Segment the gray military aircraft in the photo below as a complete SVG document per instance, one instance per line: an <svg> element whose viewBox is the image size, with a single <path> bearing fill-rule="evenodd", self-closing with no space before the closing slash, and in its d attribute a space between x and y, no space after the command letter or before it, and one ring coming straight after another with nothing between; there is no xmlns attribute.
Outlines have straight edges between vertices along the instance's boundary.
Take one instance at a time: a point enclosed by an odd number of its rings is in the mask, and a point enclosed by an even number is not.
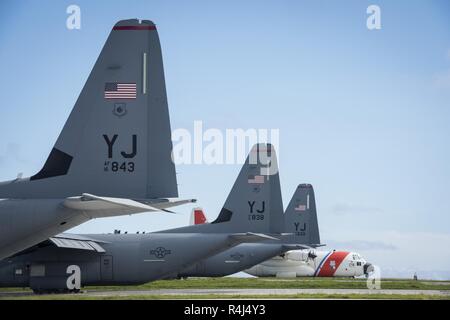
<svg viewBox="0 0 450 320"><path fill-rule="evenodd" d="M23 287L30 286L35 292L54 291L79 290L81 285L105 285L138 284L169 277L199 261L219 253L241 243L265 241L276 241L276 238L264 234L276 235L283 229L281 196L277 164L275 152L270 145L261 144L255 146L250 153L217 219L213 223L146 234L60 235L52 237L36 246L0 262L0 286Z"/></svg>
<svg viewBox="0 0 450 320"><path fill-rule="evenodd" d="M175 167L171 157L172 146L170 124L160 43L154 23L147 20L139 21L135 19L120 21L114 26L74 107L42 170L33 176L0 183L0 254L0 260L5 258L91 219L161 210L192 201L176 199L178 195Z"/></svg>
<svg viewBox="0 0 450 320"><path fill-rule="evenodd" d="M261 243L244 243L198 262L194 265L184 270L180 270L169 278L206 277L216 277L230 275L247 269L276 256L281 255L290 250L305 249L309 249L323 246L320 242L320 238L314 192L312 185L308 184L300 184L295 191L283 217L278 217L284 224L283 234L277 237L280 241L265 241ZM178 230L169 230L164 232L173 232ZM187 228L177 229L181 231Z"/></svg>

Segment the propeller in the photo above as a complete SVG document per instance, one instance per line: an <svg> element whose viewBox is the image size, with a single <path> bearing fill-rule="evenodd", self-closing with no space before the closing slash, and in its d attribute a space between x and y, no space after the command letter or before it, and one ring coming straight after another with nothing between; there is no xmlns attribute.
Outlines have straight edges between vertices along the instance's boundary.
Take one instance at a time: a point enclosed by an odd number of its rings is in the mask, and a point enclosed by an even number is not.
<svg viewBox="0 0 450 320"><path fill-rule="evenodd" d="M313 260L318 256L316 255L314 250L310 250L308 253L308 257L307 260L311 259Z"/></svg>

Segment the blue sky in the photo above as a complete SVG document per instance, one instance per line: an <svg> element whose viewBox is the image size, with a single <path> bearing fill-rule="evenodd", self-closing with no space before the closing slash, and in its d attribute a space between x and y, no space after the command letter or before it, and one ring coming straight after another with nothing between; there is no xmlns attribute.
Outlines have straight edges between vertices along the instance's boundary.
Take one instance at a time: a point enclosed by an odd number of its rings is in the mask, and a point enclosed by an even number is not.
<svg viewBox="0 0 450 320"><path fill-rule="evenodd" d="M157 24L162 46L172 127L192 129L194 120L202 120L205 128L272 128L280 130L280 170L284 204L286 206L297 184L307 181L315 186L322 240L332 245L358 250L368 259L388 270L395 270L407 275L414 270L450 277L450 210L448 186L450 179L450 4L446 1L189 1L4 1L0 2L0 171L0 180L12 179L21 171L26 177L39 170L53 145L113 25L117 20L136 17L153 20ZM217 215L240 169L239 165L181 165L177 167L181 197L197 197L211 219ZM150 214L92 221L76 228L81 233L109 232L116 228L133 232L144 229L150 231L188 224L191 206L179 208L180 215ZM371 3L380 6L382 29L369 31L366 27L366 9ZM66 7L75 3L81 7L81 30L66 29Z"/></svg>

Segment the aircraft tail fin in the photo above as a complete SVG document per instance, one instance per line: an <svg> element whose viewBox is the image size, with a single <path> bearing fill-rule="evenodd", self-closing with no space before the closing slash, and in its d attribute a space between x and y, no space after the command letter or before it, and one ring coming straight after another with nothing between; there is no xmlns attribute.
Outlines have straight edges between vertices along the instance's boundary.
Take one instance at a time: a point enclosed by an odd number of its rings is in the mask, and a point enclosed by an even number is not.
<svg viewBox="0 0 450 320"><path fill-rule="evenodd" d="M254 146L247 158L217 218L210 223L198 225L194 225L165 231L163 232L193 232L216 233L226 233L247 232L277 234L282 234L284 227L283 209L277 161L276 153L274 147L270 144L261 143Z"/></svg>
<svg viewBox="0 0 450 320"><path fill-rule="evenodd" d="M311 245L316 245L320 244L320 238L317 215L314 191L313 186L309 184L299 184L285 212L285 229L284 231L292 234L283 237L283 241L291 243Z"/></svg>
<svg viewBox="0 0 450 320"><path fill-rule="evenodd" d="M147 198L174 198L178 196L175 168L171 154L172 150L171 133L161 50L156 27L152 21L132 19L120 21L114 26L60 135L41 171L27 179L19 179L0 185L0 197L13 198L64 198L87 193L110 197L142 199Z"/></svg>
<svg viewBox="0 0 450 320"><path fill-rule="evenodd" d="M254 146L250 152L227 198L219 215L210 225L224 232L247 232L270 233L274 234L283 232L283 218L282 201L277 159L275 148L270 144L261 143Z"/></svg>
<svg viewBox="0 0 450 320"><path fill-rule="evenodd" d="M192 209L190 220L190 225L197 225L201 224L208 223L207 219L202 208L198 207Z"/></svg>

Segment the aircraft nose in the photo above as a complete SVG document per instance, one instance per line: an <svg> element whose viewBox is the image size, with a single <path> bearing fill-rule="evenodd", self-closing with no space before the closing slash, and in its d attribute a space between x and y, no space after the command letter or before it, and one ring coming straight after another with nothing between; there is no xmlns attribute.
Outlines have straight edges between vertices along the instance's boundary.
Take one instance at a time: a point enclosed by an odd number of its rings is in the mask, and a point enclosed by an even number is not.
<svg viewBox="0 0 450 320"><path fill-rule="evenodd" d="M368 275L370 273L374 271L374 268L372 264L370 263L365 263L363 267L364 273L364 274Z"/></svg>

